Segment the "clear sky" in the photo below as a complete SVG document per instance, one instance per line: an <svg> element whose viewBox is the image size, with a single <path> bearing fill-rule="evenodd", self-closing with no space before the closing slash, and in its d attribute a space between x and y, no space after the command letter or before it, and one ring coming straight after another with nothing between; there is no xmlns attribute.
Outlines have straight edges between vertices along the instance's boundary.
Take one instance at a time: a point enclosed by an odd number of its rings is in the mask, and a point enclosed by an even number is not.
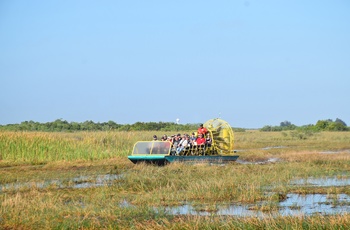
<svg viewBox="0 0 350 230"><path fill-rule="evenodd" d="M268 125L277 125L286 120L298 125L315 124L318 120L339 118L350 124L350 0L295 0L291 1L273 0L238 0L198 1L130 0L126 1L110 0L93 1L85 0L0 0L0 124L18 123L31 120L41 122L53 121L58 119L81 122L88 120L103 122L111 120L121 124L132 124L136 122L175 122L178 117L181 123L199 123L219 116L235 127L258 128Z"/></svg>

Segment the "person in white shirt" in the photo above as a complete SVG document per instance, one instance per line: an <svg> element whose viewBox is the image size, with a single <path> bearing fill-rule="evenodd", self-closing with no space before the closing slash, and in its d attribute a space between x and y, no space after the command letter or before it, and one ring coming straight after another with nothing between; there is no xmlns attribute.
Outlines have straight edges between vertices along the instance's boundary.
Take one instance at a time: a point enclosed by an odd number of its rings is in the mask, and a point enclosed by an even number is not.
<svg viewBox="0 0 350 230"><path fill-rule="evenodd" d="M188 135L184 135L177 148L177 154L179 155L182 150L186 148L189 144L189 137Z"/></svg>

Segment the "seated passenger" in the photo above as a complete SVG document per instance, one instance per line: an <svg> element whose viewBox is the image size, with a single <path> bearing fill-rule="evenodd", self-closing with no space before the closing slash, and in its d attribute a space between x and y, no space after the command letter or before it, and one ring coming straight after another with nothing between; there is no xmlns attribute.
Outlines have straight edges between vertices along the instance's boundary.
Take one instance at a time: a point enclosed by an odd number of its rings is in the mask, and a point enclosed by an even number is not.
<svg viewBox="0 0 350 230"><path fill-rule="evenodd" d="M181 134L179 132L176 136L179 138L179 141L183 140L182 139Z"/></svg>
<svg viewBox="0 0 350 230"><path fill-rule="evenodd" d="M164 134L161 139L163 141L167 141L168 138L166 134Z"/></svg>
<svg viewBox="0 0 350 230"><path fill-rule="evenodd" d="M153 141L157 141L158 140L156 135L153 135Z"/></svg>
<svg viewBox="0 0 350 230"><path fill-rule="evenodd" d="M210 137L210 133L208 133L206 139L206 146L211 147L212 143L212 138Z"/></svg>
<svg viewBox="0 0 350 230"><path fill-rule="evenodd" d="M180 137L177 135L176 135L173 140L173 147L176 151L178 145L180 141Z"/></svg>
<svg viewBox="0 0 350 230"><path fill-rule="evenodd" d="M190 142L191 146L193 146L197 144L196 141L197 137L196 137L194 132L193 132L190 138Z"/></svg>
<svg viewBox="0 0 350 230"><path fill-rule="evenodd" d="M180 140L179 144L181 145L181 144L186 138L186 134L185 134L181 137L180 135Z"/></svg>
<svg viewBox="0 0 350 230"><path fill-rule="evenodd" d="M184 135L182 140L180 142L177 148L177 154L178 154L189 145L189 137L188 137L185 135Z"/></svg>
<svg viewBox="0 0 350 230"><path fill-rule="evenodd" d="M205 145L206 141L206 139L202 136L204 135L200 133L199 135L198 133L198 137L196 141L197 145Z"/></svg>

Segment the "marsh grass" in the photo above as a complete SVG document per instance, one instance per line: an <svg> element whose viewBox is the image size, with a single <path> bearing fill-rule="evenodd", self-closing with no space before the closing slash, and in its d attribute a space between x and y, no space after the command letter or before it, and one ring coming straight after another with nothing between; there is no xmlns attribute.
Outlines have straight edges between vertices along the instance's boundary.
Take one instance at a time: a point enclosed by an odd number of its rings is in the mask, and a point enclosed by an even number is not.
<svg viewBox="0 0 350 230"><path fill-rule="evenodd" d="M50 133L0 132L0 184L29 183L26 187L18 188L14 187L0 190L0 228L9 229L131 229L291 229L346 229L350 224L349 215L309 216L297 217L293 216L269 217L269 213L279 209L278 203L286 199L288 193L310 194L317 193L328 194L333 205L349 205L338 201L337 194L350 194L349 186L314 187L290 184L293 180L312 177L335 176L346 178L350 176L350 154L341 151L350 148L350 133L317 133L305 139L298 139L289 134L252 132L236 133L236 149L245 150L238 153L241 159L253 164L238 164L216 165L200 164L188 165L177 163L161 167L143 164L133 165L127 158L136 140L149 140L153 132L93 132L71 133ZM220 205L235 204L244 204L264 213L264 218L243 218L223 216L175 216L163 211L162 207L183 205L190 204L197 210L214 213ZM123 176L109 184L102 186L76 189L71 187L61 188L55 184L45 187L36 185L49 180L59 180L68 186L78 182L72 180L80 176L86 178L77 183L93 182L96 175L119 174ZM254 162L267 160L278 157L279 161L265 164L254 164ZM319 151L340 150L338 154L320 154ZM284 146L287 148L265 148L274 146Z"/></svg>
<svg viewBox="0 0 350 230"><path fill-rule="evenodd" d="M0 159L4 161L17 162L28 162L34 164L38 164L57 161L95 160L112 158L118 156L127 156L130 152L134 143L138 140L148 140L153 133L147 132L89 132L67 133L24 132L0 132Z"/></svg>

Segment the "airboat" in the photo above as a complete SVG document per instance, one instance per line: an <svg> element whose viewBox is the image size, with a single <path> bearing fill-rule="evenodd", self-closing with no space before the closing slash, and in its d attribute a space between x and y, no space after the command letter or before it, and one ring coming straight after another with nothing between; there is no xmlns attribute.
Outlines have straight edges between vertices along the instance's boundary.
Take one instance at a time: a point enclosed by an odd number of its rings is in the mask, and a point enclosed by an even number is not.
<svg viewBox="0 0 350 230"><path fill-rule="evenodd" d="M131 161L136 164L137 163L143 162L161 165L174 162L215 163L224 163L236 161L239 156L235 155L234 146L234 134L231 126L226 121L216 118L207 121L203 125L211 135L212 139L212 143L210 146L206 145L194 145L186 148L178 154L177 153L171 142L165 141L139 141L135 143L132 153L128 158Z"/></svg>

